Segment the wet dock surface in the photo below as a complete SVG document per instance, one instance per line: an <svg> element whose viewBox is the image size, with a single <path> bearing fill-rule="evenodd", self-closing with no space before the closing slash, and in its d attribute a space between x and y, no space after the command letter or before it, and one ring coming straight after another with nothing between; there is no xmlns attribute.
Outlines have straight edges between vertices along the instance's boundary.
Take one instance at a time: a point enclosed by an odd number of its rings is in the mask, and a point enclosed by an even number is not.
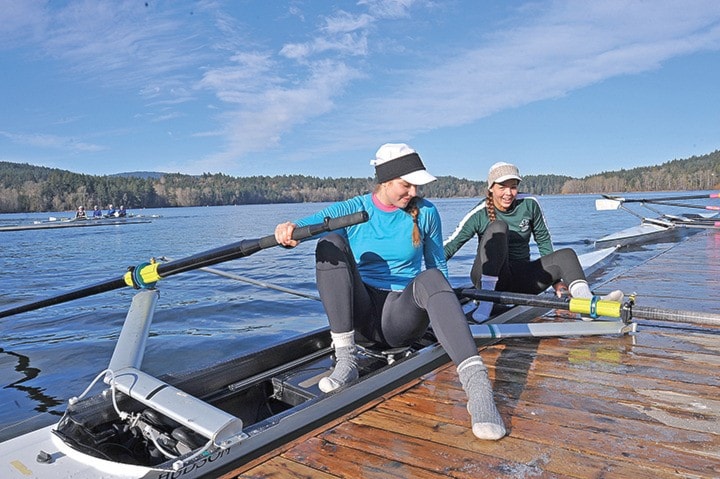
<svg viewBox="0 0 720 479"><path fill-rule="evenodd" d="M716 478L720 476L720 328L640 319L635 333L619 336L504 339L479 349L489 369L497 404L509 434L498 442L476 440L472 433L464 395L454 365L450 363L281 448L223 476L227 478L472 478ZM717 294L720 275L720 234L702 232L682 242L645 263L620 274L602 287L637 293L637 305L720 314L720 301ZM573 321L572 315L552 312L537 321Z"/></svg>

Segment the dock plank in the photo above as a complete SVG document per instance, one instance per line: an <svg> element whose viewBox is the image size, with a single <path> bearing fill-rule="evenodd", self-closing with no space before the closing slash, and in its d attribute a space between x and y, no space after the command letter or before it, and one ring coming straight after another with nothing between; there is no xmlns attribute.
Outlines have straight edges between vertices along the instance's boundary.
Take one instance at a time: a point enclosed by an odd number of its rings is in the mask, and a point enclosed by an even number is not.
<svg viewBox="0 0 720 479"><path fill-rule="evenodd" d="M602 470L601 477L614 478L641 477L646 478L677 477L673 475L663 475L663 471L640 468L630 463L619 461L609 457L603 457L602 466L598 469L598 457L580 450L554 446L548 447L548 440L543 441L529 440L513 431L509 436L498 442L476 440L468 428L469 416L460 424L457 419L425 417L384 407L375 409L351 421L374 427L384 432L375 435L385 434L383 428L387 428L387 424L394 424L393 432L405 435L409 434L408 429L416 429L420 426L428 431L422 435L426 442L426 447L431 449L443 445L451 446L458 450L454 455L461 457L472 453L474 458L477 453L505 460L508 465L500 469L510 472L510 477L530 477L543 471L553 474L557 477L594 477ZM488 468L474 477L501 477L495 469ZM516 426L514 417L512 423L508 425L515 430ZM517 463L527 467L514 467ZM542 431L538 431L538 435L543 435ZM542 429L538 423L536 428Z"/></svg>
<svg viewBox="0 0 720 479"><path fill-rule="evenodd" d="M393 416L382 415L384 410L379 409L372 414L359 417L319 436L327 443L340 444L386 457L397 463L409 464L438 474L442 477L465 478L479 478L491 470L494 477L511 478L521 473L531 477L571 477L543 471L528 455L529 461L521 461L522 457L515 453L514 458L502 457L495 454L485 454L469 447L475 440L465 434L464 428L456 428L449 441L445 442L435 441L435 434L428 435L425 424L421 421L408 420L399 425ZM388 438L380 442L376 441L378 437ZM406 475L402 477L416 477Z"/></svg>
<svg viewBox="0 0 720 479"><path fill-rule="evenodd" d="M438 450L431 451L424 447L423 442L413 444L412 438L391 438L394 453L388 454L384 443L378 443L374 432L367 433L370 428L348 426L339 427L286 452L283 456L309 465L323 471L341 471L339 477L356 478L376 478L381 479L391 477L403 479L409 477L425 479L438 479L448 477L450 470L455 467L461 469L475 464L468 461L453 467L443 456L440 464L445 463L439 471L426 467L428 456L438 455ZM439 464L437 459L429 464Z"/></svg>
<svg viewBox="0 0 720 479"><path fill-rule="evenodd" d="M512 402L500 397L500 411L510 429L510 435L550 446L575 449L585 454L607 454L606 459L619 457L627 461L632 457L641 466L651 461L661 462L658 457L668 458L663 464L680 468L692 473L709 473L702 467L696 467L696 458L687 456L689 452L706 454L706 450L694 451L694 445L714 441L711 434L688 430L683 430L639 416L631 419L622 414L622 410L633 405L617 404L609 401L603 410L590 412L584 410L547 405L528 393L521 399ZM407 394L399 398L394 398L375 409L395 414L420 415L429 420L438 421L450 421L460 426L469 423L469 415L462 409L464 392L451 389L456 393L446 402L436 402L424 395L413 394L410 398ZM430 409L424 402L433 403ZM544 389L541 383L536 389ZM636 404L643 409L645 404Z"/></svg>
<svg viewBox="0 0 720 479"><path fill-rule="evenodd" d="M245 479L290 479L294 478L299 479L305 478L326 479L333 479L337 477L333 475L324 473L320 470L315 469L310 466L294 461L289 460L281 456L275 456L254 469L252 473L241 474L233 477Z"/></svg>

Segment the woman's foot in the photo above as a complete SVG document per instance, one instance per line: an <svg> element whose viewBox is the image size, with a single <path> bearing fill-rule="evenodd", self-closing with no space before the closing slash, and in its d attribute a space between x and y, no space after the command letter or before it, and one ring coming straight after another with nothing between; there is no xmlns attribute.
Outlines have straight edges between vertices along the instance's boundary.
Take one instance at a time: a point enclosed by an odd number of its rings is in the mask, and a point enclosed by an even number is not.
<svg viewBox="0 0 720 479"><path fill-rule="evenodd" d="M463 361L457 368L460 380L468 397L467 409L471 416L473 434L479 439L490 440L498 440L506 435L506 430L501 417L494 403L492 387L487 374L487 369L479 356L473 356Z"/></svg>
<svg viewBox="0 0 720 479"><path fill-rule="evenodd" d="M354 345L350 347L336 347L335 352L336 360L336 364L334 369L330 376L324 377L321 379L318 385L321 391L327 393L339 388L359 378L357 360L355 354L356 347Z"/></svg>

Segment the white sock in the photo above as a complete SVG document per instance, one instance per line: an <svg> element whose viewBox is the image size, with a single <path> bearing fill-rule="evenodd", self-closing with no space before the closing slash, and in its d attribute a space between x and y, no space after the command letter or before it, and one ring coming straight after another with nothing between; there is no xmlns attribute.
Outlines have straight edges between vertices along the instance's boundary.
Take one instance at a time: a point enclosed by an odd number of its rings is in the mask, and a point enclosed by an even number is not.
<svg viewBox="0 0 720 479"><path fill-rule="evenodd" d="M624 293L620 290L615 290L601 297L601 300L620 302L622 302L622 301L624 297Z"/></svg>
<svg viewBox="0 0 720 479"><path fill-rule="evenodd" d="M354 331L343 333L337 333L331 332L332 341L335 352L336 364L330 376L322 378L318 384L320 390L327 393L345 385L357 379L359 376L356 354L356 348L354 340Z"/></svg>
<svg viewBox="0 0 720 479"><path fill-rule="evenodd" d="M506 430L493 398L492 386L487 373L487 369L479 356L472 356L462 362L457 368L459 378L468 398L467 408L471 416L473 434L480 439L497 440L505 436Z"/></svg>
<svg viewBox="0 0 720 479"><path fill-rule="evenodd" d="M593 295L589 288L589 286L587 282L583 280L576 280L570 285L569 290L572 297L581 298L591 298ZM602 300L621 302L624 296L623 292L620 290L615 290L599 298Z"/></svg>
<svg viewBox="0 0 720 479"><path fill-rule="evenodd" d="M571 296L577 298L592 298L593 295L586 280L577 280L570 283L569 289Z"/></svg>

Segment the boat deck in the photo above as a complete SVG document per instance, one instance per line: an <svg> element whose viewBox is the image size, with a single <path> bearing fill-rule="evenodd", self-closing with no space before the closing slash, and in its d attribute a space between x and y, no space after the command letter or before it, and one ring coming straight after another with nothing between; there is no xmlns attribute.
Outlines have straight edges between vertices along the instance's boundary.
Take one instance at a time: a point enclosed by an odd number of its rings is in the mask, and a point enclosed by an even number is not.
<svg viewBox="0 0 720 479"><path fill-rule="evenodd" d="M509 431L508 436L497 442L476 440L472 434L465 396L451 362L360 409L228 474L222 478L385 478L389 477L408 478L590 478L720 478L720 373L720 328L638 320L638 332L624 336L530 339L507 339L481 348L481 355L489 368L497 405ZM720 271L720 234L703 231L639 267L627 271L602 288L638 292L637 304L662 308L720 313L720 301L716 293ZM682 296L677 294L676 280L685 283Z"/></svg>

